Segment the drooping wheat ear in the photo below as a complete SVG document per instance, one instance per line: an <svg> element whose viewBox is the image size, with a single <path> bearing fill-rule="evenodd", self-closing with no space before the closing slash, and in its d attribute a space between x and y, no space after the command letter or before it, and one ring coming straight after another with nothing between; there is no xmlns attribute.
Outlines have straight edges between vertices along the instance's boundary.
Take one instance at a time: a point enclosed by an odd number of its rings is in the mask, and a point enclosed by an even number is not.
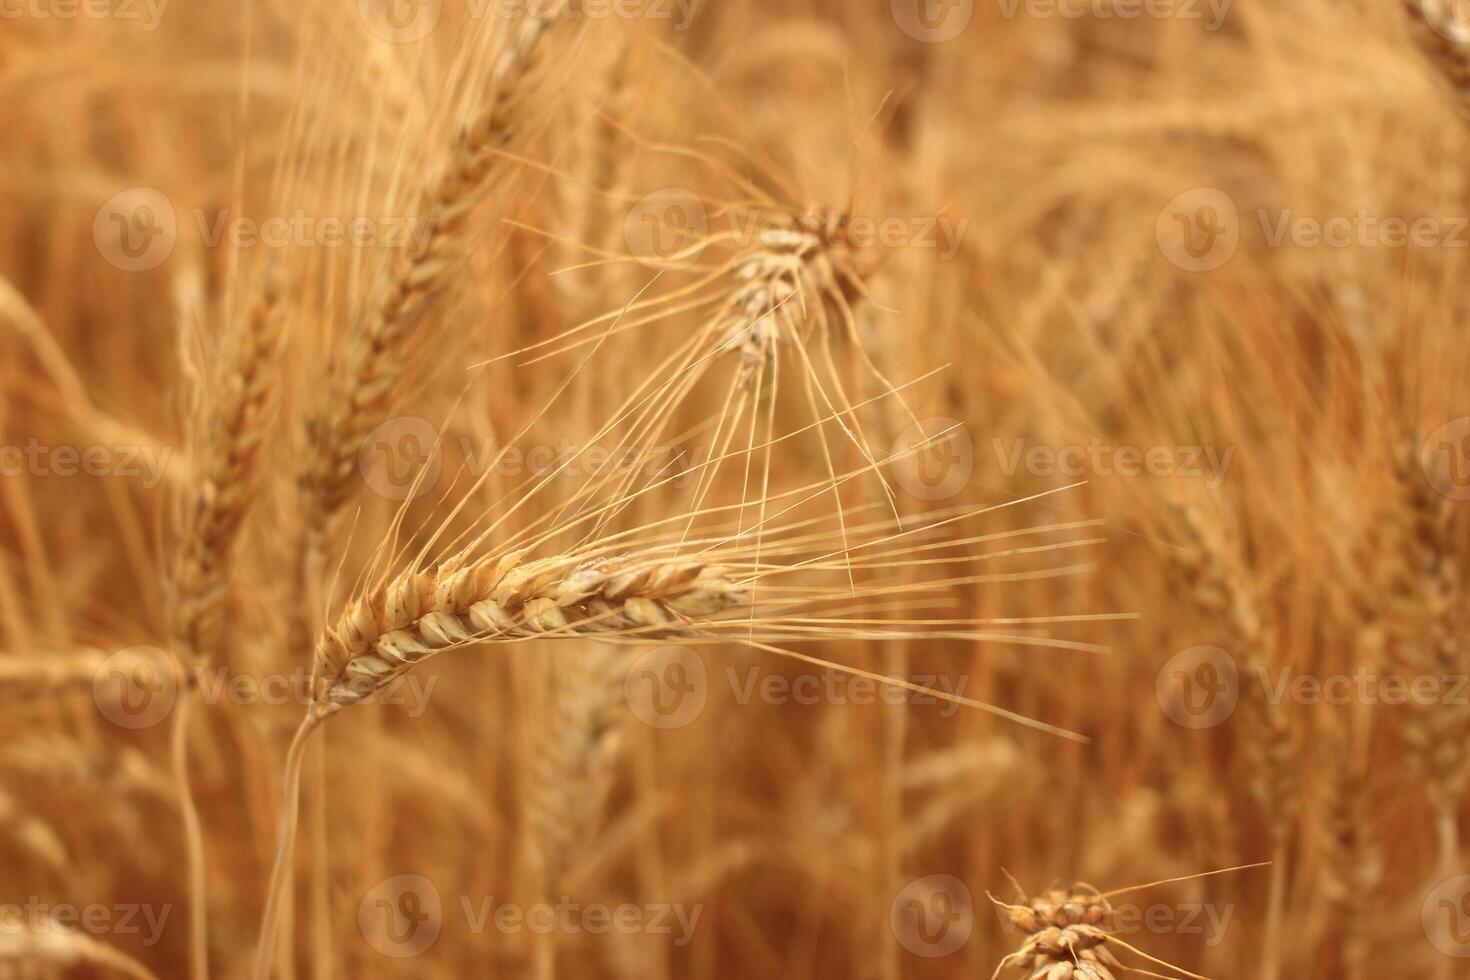
<svg viewBox="0 0 1470 980"><path fill-rule="evenodd" d="M1288 859L1291 830L1300 805L1300 782L1297 770L1301 737L1292 716L1270 694L1269 673L1273 660L1269 646L1275 642L1263 632L1258 600L1237 565L1234 550L1225 548L1219 534L1206 527L1194 510L1183 506L1178 510L1186 535L1186 545L1171 553L1194 605L1206 622L1217 624L1240 665L1238 713L1253 795L1268 821L1274 845L1262 953L1261 980L1276 980L1280 971L1280 953L1289 867Z"/></svg>
<svg viewBox="0 0 1470 980"><path fill-rule="evenodd" d="M827 319L826 304L831 301L851 302L860 290L858 273L838 250L837 243L842 233L841 216L792 218L788 227L763 228L755 247L749 253L735 258L732 269L736 282L717 331L723 347L738 351L746 384L753 384L775 353L778 343L800 338L804 324Z"/></svg>
<svg viewBox="0 0 1470 980"><path fill-rule="evenodd" d="M363 700L429 656L470 643L546 637L631 637L657 639L696 635L701 621L745 604L748 595L721 567L660 556L642 561L634 557L589 559L585 556L558 556L527 561L521 552L476 560L452 559L433 569L403 574L373 591L352 601L338 623L320 638L316 649L317 701L346 706Z"/></svg>
<svg viewBox="0 0 1470 980"><path fill-rule="evenodd" d="M1373 901L1382 879L1382 859L1372 829L1372 810L1367 781L1367 766L1358 759L1345 733L1327 731L1324 740L1336 750L1331 754L1339 761L1330 767L1325 796L1323 851L1324 892L1333 911L1339 936L1340 960L1345 980L1362 980L1367 961L1368 938L1373 920Z"/></svg>
<svg viewBox="0 0 1470 980"><path fill-rule="evenodd" d="M1470 22L1459 9L1460 0L1403 0L1415 41L1436 66L1459 102L1462 111L1470 112Z"/></svg>
<svg viewBox="0 0 1470 980"><path fill-rule="evenodd" d="M1019 898L1020 904L1011 905L989 896L1003 916L1028 936L1020 950L1003 958L990 978L997 980L1008 967L1020 967L1033 980L1117 980L1119 973L1138 973L1154 976L1164 976L1123 965L1113 953L1112 948L1124 950L1153 964L1165 967L1184 977L1203 980L1196 975L1145 953L1115 935L1114 910L1107 896L1086 885L1076 884L1068 891L1052 890L1034 899Z"/></svg>
<svg viewBox="0 0 1470 980"><path fill-rule="evenodd" d="M139 961L94 939L87 935L48 919L43 928L37 929L22 916L13 923L9 922L0 927L0 964L44 964L63 970L89 965L139 980L157 980L156 976Z"/></svg>
<svg viewBox="0 0 1470 980"><path fill-rule="evenodd" d="M1022 968L1028 977L1042 977L1054 980L1116 980L1115 970L1122 972L1124 967L1106 946L1113 928L1113 910L1108 900L1081 886L1076 886L1069 892L1054 890L1030 900L1023 898L1015 906L990 897L1004 918L1028 936L1022 948L1001 960L992 978L999 977L1008 966Z"/></svg>
<svg viewBox="0 0 1470 980"><path fill-rule="evenodd" d="M529 73L535 64L545 32L558 16L566 0L538 6L522 23L491 73L489 98L475 119L460 131L443 166L421 190L413 215L427 225L428 244L417 252L395 251L372 293L367 309L330 365L325 402L308 422L308 465L302 479L308 531L317 535L347 501L359 452L370 430L382 421L392 393L408 362L405 342L443 290L464 253L466 225L483 192L502 148L509 142L521 120Z"/></svg>
<svg viewBox="0 0 1470 980"><path fill-rule="evenodd" d="M270 427L280 379L278 370L284 332L280 274L274 264L267 265L247 310L236 343L219 380L221 391L211 394L212 405L198 425L192 455L194 462L171 585L173 631L178 655L204 659L218 654L223 631L232 551L243 522L253 502L259 477L261 449Z"/></svg>

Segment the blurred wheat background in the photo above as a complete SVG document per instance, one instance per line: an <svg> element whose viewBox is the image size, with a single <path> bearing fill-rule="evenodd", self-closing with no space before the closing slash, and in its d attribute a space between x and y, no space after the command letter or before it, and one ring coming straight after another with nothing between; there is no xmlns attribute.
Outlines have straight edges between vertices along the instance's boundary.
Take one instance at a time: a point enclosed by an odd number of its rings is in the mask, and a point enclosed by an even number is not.
<svg viewBox="0 0 1470 980"><path fill-rule="evenodd" d="M0 977L935 977L1460 977L1470 954L1470 873L1461 839L1470 730L1465 586L1470 475L1469 10L1450 1L678 0L524 3L457 0L0 0ZM300 814L267 910L272 867L293 807L288 748L304 711L323 720L300 754Z"/></svg>

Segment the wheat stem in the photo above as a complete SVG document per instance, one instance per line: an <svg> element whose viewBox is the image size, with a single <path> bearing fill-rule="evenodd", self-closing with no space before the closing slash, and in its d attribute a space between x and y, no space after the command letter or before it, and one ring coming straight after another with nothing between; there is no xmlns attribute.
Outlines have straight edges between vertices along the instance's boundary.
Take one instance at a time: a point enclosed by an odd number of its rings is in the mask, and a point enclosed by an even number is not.
<svg viewBox="0 0 1470 980"><path fill-rule="evenodd" d="M310 737L326 717L335 712L333 707L313 704L308 710L287 751L283 780L283 799L280 837L272 873L268 883L253 975L256 980L269 980L273 965L274 949L281 904L291 876L288 870L292 858L298 821L302 761Z"/></svg>

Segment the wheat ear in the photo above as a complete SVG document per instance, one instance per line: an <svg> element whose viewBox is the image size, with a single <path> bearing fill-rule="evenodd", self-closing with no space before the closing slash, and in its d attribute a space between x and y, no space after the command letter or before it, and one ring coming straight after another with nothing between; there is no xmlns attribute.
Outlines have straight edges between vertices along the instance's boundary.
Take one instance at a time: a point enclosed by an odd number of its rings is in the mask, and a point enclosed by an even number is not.
<svg viewBox="0 0 1470 980"><path fill-rule="evenodd" d="M543 6L526 17L491 73L489 101L476 118L459 133L444 166L421 190L414 214L428 223L428 245L418 252L395 251L371 296L368 310L329 367L326 403L308 423L308 467L302 478L309 532L317 536L348 499L359 452L370 430L382 421L393 390L404 371L406 340L440 294L463 256L466 227L502 148L513 136L530 71L534 66L543 36L564 5L560 2Z"/></svg>
<svg viewBox="0 0 1470 980"><path fill-rule="evenodd" d="M403 574L371 593L353 600L337 624L321 637L316 652L317 699L325 703L345 705L362 701L429 656L473 642L551 637L632 635L647 640L696 635L699 621L745 604L748 594L718 566L666 557L589 560L586 556L561 556L525 561L522 552L468 562L455 558L434 569Z"/></svg>
<svg viewBox="0 0 1470 980"><path fill-rule="evenodd" d="M1270 697L1266 682L1270 665L1269 640L1262 628L1258 600L1235 564L1235 556L1189 507L1178 510L1187 534L1187 547L1173 551L1174 562L1201 617L1223 630L1235 656L1241 657L1240 705L1252 793L1269 821L1273 850L1266 916L1266 935L1262 947L1261 980L1275 980L1279 976L1291 826L1299 805L1299 782L1294 765L1300 741L1291 716Z"/></svg>

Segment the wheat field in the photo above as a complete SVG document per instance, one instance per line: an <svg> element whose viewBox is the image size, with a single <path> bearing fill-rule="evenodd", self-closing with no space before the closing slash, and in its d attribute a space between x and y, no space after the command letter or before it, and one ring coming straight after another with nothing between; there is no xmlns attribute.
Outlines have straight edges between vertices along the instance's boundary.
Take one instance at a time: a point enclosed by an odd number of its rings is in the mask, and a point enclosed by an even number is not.
<svg viewBox="0 0 1470 980"><path fill-rule="evenodd" d="M1470 6L1458 0L321 0L0 0L0 978L280 978L1030 978L1456 979L1470 969L1470 865L1462 838L1470 757L1470 290Z"/></svg>

